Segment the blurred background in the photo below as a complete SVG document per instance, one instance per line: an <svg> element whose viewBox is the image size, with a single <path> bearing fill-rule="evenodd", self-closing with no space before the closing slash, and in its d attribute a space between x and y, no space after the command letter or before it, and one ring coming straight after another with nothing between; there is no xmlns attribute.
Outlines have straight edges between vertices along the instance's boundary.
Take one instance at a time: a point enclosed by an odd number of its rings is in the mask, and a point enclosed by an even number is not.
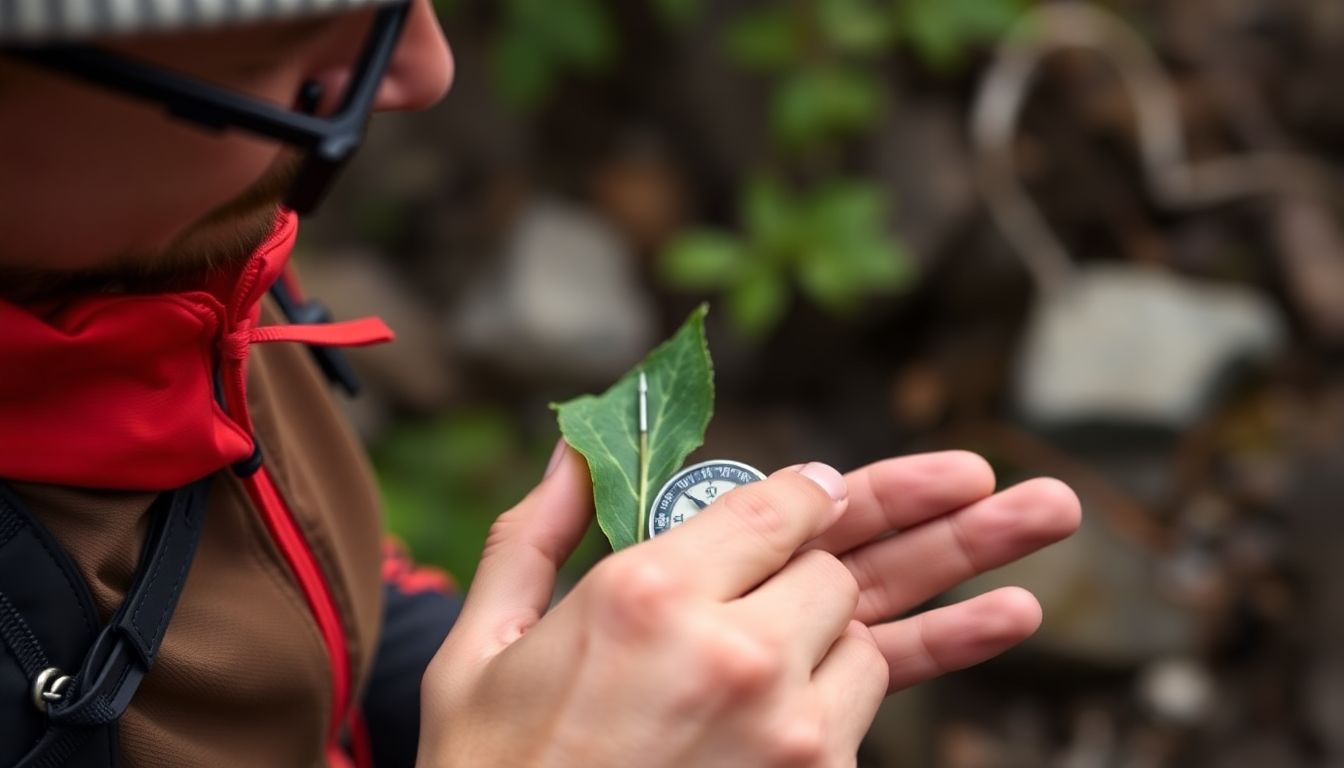
<svg viewBox="0 0 1344 768"><path fill-rule="evenodd" d="M467 584L489 522L535 484L558 433L548 402L604 389L705 299L719 392L704 457L733 457L767 469L815 458L849 469L889 455L954 447L983 452L1005 485L1039 474L1061 477L1084 499L1085 525L1074 539L971 585L1023 584L1041 597L1047 619L1035 640L996 661L892 698L871 733L861 765L957 767L1344 766L1344 515L1344 229L1339 209L1344 156L1344 5L1337 0L1199 0L1093 3L996 0L444 0L438 8L457 57L456 88L432 113L374 119L367 145L303 238L299 263L307 288L347 317L376 311L400 333L397 345L358 353L368 392L349 406L382 478L389 522L419 558L441 565ZM606 551L593 534L568 570L571 582Z"/></svg>

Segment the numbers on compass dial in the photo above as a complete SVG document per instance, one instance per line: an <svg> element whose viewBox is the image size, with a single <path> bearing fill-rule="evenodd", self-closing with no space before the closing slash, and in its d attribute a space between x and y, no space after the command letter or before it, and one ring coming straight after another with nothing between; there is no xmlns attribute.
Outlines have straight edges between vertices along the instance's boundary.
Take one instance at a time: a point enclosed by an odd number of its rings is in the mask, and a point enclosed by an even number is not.
<svg viewBox="0 0 1344 768"><path fill-rule="evenodd" d="M710 461L682 470L669 481L655 499L649 515L649 536L655 536L685 522L706 508L725 493L741 485L763 479L763 475L750 466L730 461Z"/></svg>

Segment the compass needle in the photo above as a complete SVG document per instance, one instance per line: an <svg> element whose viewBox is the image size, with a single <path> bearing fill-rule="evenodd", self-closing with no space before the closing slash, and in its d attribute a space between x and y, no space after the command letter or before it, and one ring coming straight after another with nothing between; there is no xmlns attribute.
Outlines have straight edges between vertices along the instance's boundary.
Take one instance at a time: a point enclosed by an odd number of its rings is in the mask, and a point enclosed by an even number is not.
<svg viewBox="0 0 1344 768"><path fill-rule="evenodd" d="M720 459L702 462L677 471L653 498L647 512L647 530L641 531L641 537L652 538L684 523L712 505L714 500L736 487L764 479L763 473L753 467L737 461Z"/></svg>

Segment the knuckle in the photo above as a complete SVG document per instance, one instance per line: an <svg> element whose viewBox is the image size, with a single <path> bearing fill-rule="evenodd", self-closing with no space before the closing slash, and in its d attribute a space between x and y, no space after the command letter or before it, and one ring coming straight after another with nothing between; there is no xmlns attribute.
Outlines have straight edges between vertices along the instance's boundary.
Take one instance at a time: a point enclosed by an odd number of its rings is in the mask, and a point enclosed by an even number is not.
<svg viewBox="0 0 1344 768"><path fill-rule="evenodd" d="M625 631L640 634L657 631L666 621L680 593L677 581L661 566L656 563L636 558L613 557L596 567L593 572L595 597L612 624Z"/></svg>
<svg viewBox="0 0 1344 768"><path fill-rule="evenodd" d="M784 655L771 645L741 632L725 630L701 641L699 652L698 677L703 687L722 692L732 699L737 700L749 698L769 689L782 673L784 666Z"/></svg>
<svg viewBox="0 0 1344 768"><path fill-rule="evenodd" d="M887 681L890 674L889 663L865 626L865 638L856 654L860 657L858 663L865 677L876 680Z"/></svg>
<svg viewBox="0 0 1344 768"><path fill-rule="evenodd" d="M790 527L790 517L774 497L757 483L736 489L724 497L720 502L745 531L772 546L778 546Z"/></svg>
<svg viewBox="0 0 1344 768"><path fill-rule="evenodd" d="M821 765L826 754L826 742L825 733L821 718L809 715L798 715L787 720L770 731L768 745L769 764L777 768L808 768Z"/></svg>
<svg viewBox="0 0 1344 768"><path fill-rule="evenodd" d="M858 602L860 595L860 585L855 575L847 565L833 554L820 550L810 550L799 556L810 572L815 573L815 579L826 586L829 594L849 602L851 610Z"/></svg>
<svg viewBox="0 0 1344 768"><path fill-rule="evenodd" d="M484 542L481 559L494 558L515 538L515 533L520 524L516 510L511 509L499 515L491 524Z"/></svg>

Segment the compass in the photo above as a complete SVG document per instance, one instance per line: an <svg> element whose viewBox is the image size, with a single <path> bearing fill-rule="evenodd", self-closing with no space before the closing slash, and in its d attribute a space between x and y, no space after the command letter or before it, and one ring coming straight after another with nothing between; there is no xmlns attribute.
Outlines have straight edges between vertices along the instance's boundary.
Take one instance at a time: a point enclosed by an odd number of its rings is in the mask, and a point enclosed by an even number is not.
<svg viewBox="0 0 1344 768"><path fill-rule="evenodd" d="M729 460L710 460L684 468L675 473L654 498L648 513L648 537L652 538L680 525L702 511L720 497L736 487L764 479L763 473L745 463Z"/></svg>

